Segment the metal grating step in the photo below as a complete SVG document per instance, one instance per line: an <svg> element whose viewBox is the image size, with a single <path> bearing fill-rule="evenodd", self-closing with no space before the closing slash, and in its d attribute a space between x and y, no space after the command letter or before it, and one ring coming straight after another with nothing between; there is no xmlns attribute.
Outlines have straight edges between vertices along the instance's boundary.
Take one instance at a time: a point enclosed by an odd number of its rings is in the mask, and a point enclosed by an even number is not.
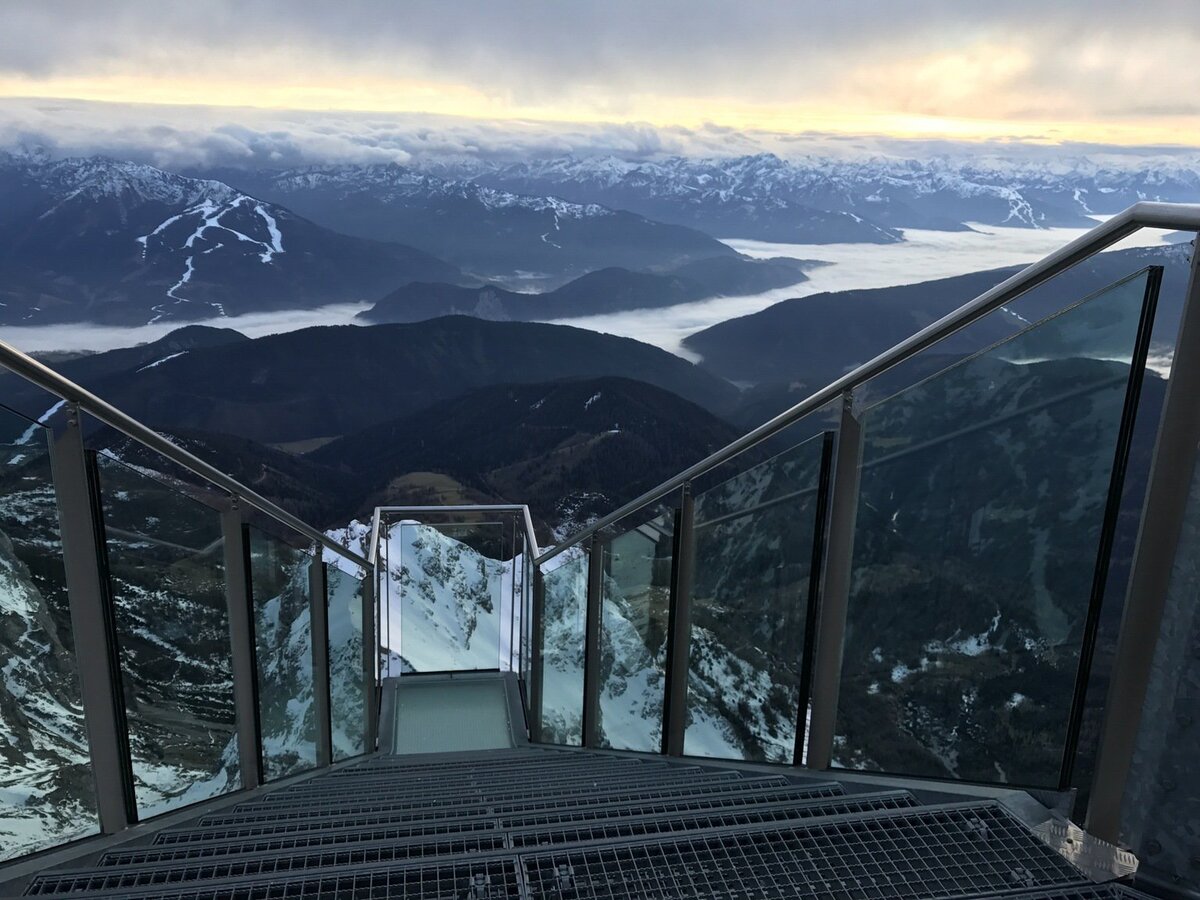
<svg viewBox="0 0 1200 900"><path fill-rule="evenodd" d="M986 895L985 900L992 898L1007 900L1156 900L1151 896L1121 885L1107 884L1046 889L1013 893L995 894Z"/></svg>
<svg viewBox="0 0 1200 900"><path fill-rule="evenodd" d="M106 852L98 862L99 866L115 866L214 858L259 853L281 853L293 850L348 846L366 843L416 841L440 839L445 840L499 834L493 820L470 820L466 821L427 825L383 827L260 837L247 837L224 841L205 840L192 842L178 840L161 843L156 840L154 845Z"/></svg>
<svg viewBox="0 0 1200 900"><path fill-rule="evenodd" d="M562 810L558 809L529 811L505 816L499 819L499 827L507 829L525 826L543 826L555 824L661 814L750 807L776 802L802 803L812 801L820 801L843 796L843 792L839 785L827 784L814 787L791 786L770 788L693 798L689 797L671 798L655 802L622 802Z"/></svg>
<svg viewBox="0 0 1200 900"><path fill-rule="evenodd" d="M490 808L496 814L502 816L525 811L576 808L589 806L603 802L610 803L619 801L634 802L653 801L673 797L706 796L720 794L725 795L752 791L760 787L784 787L791 783L784 777L765 777L749 780L672 786L642 790L634 789L626 791L615 789L606 790L598 796L578 797L542 798L540 803L535 799L528 803L493 803ZM829 789L824 785L815 785L808 790ZM838 793L843 793L839 785L834 788Z"/></svg>
<svg viewBox="0 0 1200 900"><path fill-rule="evenodd" d="M994 802L830 819L782 828L778 826L653 842L571 849L522 857L532 897L580 900L677 900L706 897L918 898L975 897L1010 889L1079 883L1083 877Z"/></svg>
<svg viewBox="0 0 1200 900"><path fill-rule="evenodd" d="M577 775L569 779L540 779L535 776L494 784L483 783L446 786L377 785L361 790L357 784L344 790L333 788L317 793L292 794L284 793L269 795L235 805L233 809L243 813L256 810L267 816L290 807L317 808L336 805L355 812L381 808L432 797L448 802L460 799L464 802L476 802L479 797L502 799L518 798L536 793L544 795L575 793L591 789L600 790L645 785L687 784L744 781L737 772L695 772L648 773L616 778L599 775Z"/></svg>
<svg viewBox="0 0 1200 900"><path fill-rule="evenodd" d="M406 799L402 804L386 800L359 804L347 804L324 811L304 806L300 808L282 808L253 805L246 809L236 808L203 816L198 823L203 826L223 826L269 822L282 823L287 821L319 819L334 821L344 818L359 818L374 815L416 815L421 811L437 811L457 815L464 815L450 810L466 807L503 814L524 809L598 803L605 799L654 799L660 797L738 791L763 786L780 786L788 783L786 778L769 776L755 779L704 779L697 782L691 780L665 785L600 786L590 790L541 791L535 788L484 798L480 796L458 797L427 797L419 799Z"/></svg>
<svg viewBox="0 0 1200 900"><path fill-rule="evenodd" d="M37 877L26 891L26 895L43 895L89 891L114 891L150 888L162 885L220 879L240 879L317 869L358 868L383 863L409 863L440 857L502 852L506 849L504 836L498 834L464 839L397 844L388 842L350 848L310 849L222 858L149 863L61 872Z"/></svg>
<svg viewBox="0 0 1200 900"><path fill-rule="evenodd" d="M838 800L825 800L807 804L775 804L768 806L758 806L731 811L710 811L695 813L623 818L606 822L588 822L564 825L554 828L539 827L509 830L512 848L518 850L592 841L614 841L653 837L709 829L739 829L749 826L860 813L913 808L917 806L915 798L906 791L875 795L860 795Z"/></svg>
<svg viewBox="0 0 1200 900"><path fill-rule="evenodd" d="M429 808L414 811L400 810L341 817L319 817L279 819L229 823L200 821L198 827L193 826L188 832L198 835L190 840L204 840L203 834L227 836L272 835L397 824L435 823L443 821L481 818L494 820L494 813L489 808L481 806L445 809Z"/></svg>
<svg viewBox="0 0 1200 900"><path fill-rule="evenodd" d="M286 880L273 878L211 885L163 882L147 889L117 891L106 895L110 897L171 898L178 900L278 900L282 898L303 898L307 900L386 900L391 897L418 900L519 900L522 896L515 858L448 863L434 866L382 868L356 872L315 874ZM87 887L77 887L74 891L85 891Z"/></svg>
<svg viewBox="0 0 1200 900"><path fill-rule="evenodd" d="M647 764L635 766L611 766L602 764L520 768L505 768L482 772L464 768L428 777L407 773L364 773L352 779L323 776L284 788L274 790L262 798L267 801L283 796L326 792L351 788L358 790L373 786L398 786L429 789L466 784L493 784L527 782L532 778L543 780L564 780L591 777L638 777L651 774L668 775L678 772L713 771L693 766L676 766Z"/></svg>
<svg viewBox="0 0 1200 900"><path fill-rule="evenodd" d="M561 810L587 810L599 807L594 798L560 799L533 805L517 804L502 808L466 807L412 811L404 810L334 819L328 817L285 821L259 821L241 824L208 823L205 819L185 830L163 831L156 839L156 844L192 843L213 840L221 841L259 837L306 834L402 825L428 825L451 820L483 819L494 822L497 816L548 814ZM764 793L755 791L753 781L726 785L698 786L688 793L650 791L621 796L608 794L605 805L654 803L666 800L692 800L694 795L735 799L740 796L760 800ZM784 786L776 786L772 793L785 789L792 798L839 796L845 792L838 783L820 783L801 787L781 779L763 779L769 783L786 782Z"/></svg>

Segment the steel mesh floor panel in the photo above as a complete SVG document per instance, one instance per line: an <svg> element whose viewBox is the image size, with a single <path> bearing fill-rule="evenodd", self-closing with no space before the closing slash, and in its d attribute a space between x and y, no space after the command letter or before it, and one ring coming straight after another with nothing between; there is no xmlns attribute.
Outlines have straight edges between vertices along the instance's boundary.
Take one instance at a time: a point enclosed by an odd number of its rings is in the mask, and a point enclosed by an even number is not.
<svg viewBox="0 0 1200 900"><path fill-rule="evenodd" d="M391 847L406 843L436 846L439 853L456 854L475 851L504 849L505 839L489 822L466 823L459 829L439 829L440 833L411 833L412 829L369 829L357 832L291 836L223 842L180 843L168 846L156 845L124 850L107 851L98 862L100 867L160 864L256 854L284 854L294 851L319 851L333 847L351 847L364 844L386 843Z"/></svg>
<svg viewBox="0 0 1200 900"><path fill-rule="evenodd" d="M519 782L498 785L478 784L413 788L403 785L341 791L329 790L296 796L283 793L244 802L232 807L239 812L255 811L263 815L273 815L291 806L319 807L324 806L339 806L349 811L368 811L375 808L429 798L445 802L455 798L468 802L479 802L479 798L504 799L585 791L589 789L607 790L615 786L662 785L675 784L686 786L698 783L713 783L744 782L734 773L710 774L691 773L671 774L667 778L652 772L634 778L608 779L603 776L574 778L565 780L527 778ZM531 782L538 782L536 787L531 786Z"/></svg>
<svg viewBox="0 0 1200 900"><path fill-rule="evenodd" d="M278 835L329 831L335 829L358 829L391 825L444 822L450 820L463 820L473 818L494 820L489 810L480 808L457 808L446 810L433 810L411 814L404 811L348 817L341 819L322 818L259 822L237 825L214 825L162 834L156 842L164 844L210 840L228 840L253 836Z"/></svg>
<svg viewBox="0 0 1200 900"><path fill-rule="evenodd" d="M354 868L384 863L402 863L434 857L503 851L505 841L501 835L486 838L415 844L385 844L366 847L293 851L285 854L262 854L215 860L197 860L171 864L156 863L148 865L101 869L40 876L32 883L26 893L30 895L52 894L85 891L107 891L153 887L164 884L220 879L237 879L318 869Z"/></svg>
<svg viewBox="0 0 1200 900"><path fill-rule="evenodd" d="M1155 900L1152 897L1127 887L1113 884L1103 885L1083 885L1070 887L987 895L980 900L1040 900Z"/></svg>
<svg viewBox="0 0 1200 900"><path fill-rule="evenodd" d="M368 872L330 873L286 880L264 880L239 884L220 884L208 886L192 884L161 884L152 893L140 891L127 896L143 898L152 897L176 900L290 900L297 897L306 900L396 900L476 900L519 900L522 896L515 860L503 859L413 868L376 870ZM104 895L111 897L126 896L119 892Z"/></svg>
<svg viewBox="0 0 1200 900"><path fill-rule="evenodd" d="M522 857L533 897L609 900L680 900L684 898L779 898L800 896L818 898L932 898L986 895L999 890L1078 882L1082 876L994 804L966 808L931 810L822 823L594 849L575 849Z"/></svg>
<svg viewBox="0 0 1200 900"><path fill-rule="evenodd" d="M542 809L563 809L585 807L602 802L611 803L619 801L634 802L651 801L673 797L701 795L734 794L753 789L758 785L781 786L788 784L786 778L692 785L681 785L667 788L626 791L610 788L595 796L579 797L542 798L542 802L494 804L490 807L493 813L500 816L521 812Z"/></svg>
<svg viewBox="0 0 1200 900"><path fill-rule="evenodd" d="M681 776L689 771L698 773L705 770L671 766L603 767L571 766L548 771L539 768L516 772L506 768L493 774L481 774L468 771L461 771L432 778L406 777L400 774L365 775L351 779L342 778L335 781L327 778L316 779L283 789L275 790L263 796L263 802L271 802L281 798L301 795L318 794L349 789L360 791L373 787L392 787L410 790L434 790L468 785L511 784L528 784L531 779L548 782L557 782L609 778Z"/></svg>
<svg viewBox="0 0 1200 900"><path fill-rule="evenodd" d="M561 826L555 829L511 830L510 834L513 848L519 850L587 841L624 840L717 828L738 828L746 826L856 813L911 808L917 805L912 795L896 794L883 797L850 798L836 802L805 805L777 805L772 807L720 812L711 812L641 818L629 820Z"/></svg>
<svg viewBox="0 0 1200 900"><path fill-rule="evenodd" d="M822 785L812 788L793 786L727 794L717 794L699 798L675 798L658 802L630 802L598 806L587 806L565 811L540 811L512 814L498 819L499 827L507 829L525 826L541 826L562 823L619 818L635 815L649 815L717 809L728 809L780 801L803 803L817 799L826 799L845 796L839 785Z"/></svg>

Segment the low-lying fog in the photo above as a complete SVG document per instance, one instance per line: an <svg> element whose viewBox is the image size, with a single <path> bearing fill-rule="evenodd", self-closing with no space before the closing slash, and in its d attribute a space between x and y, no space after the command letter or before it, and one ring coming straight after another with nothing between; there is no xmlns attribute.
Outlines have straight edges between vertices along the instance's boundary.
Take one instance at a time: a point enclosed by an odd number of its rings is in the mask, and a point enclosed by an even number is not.
<svg viewBox="0 0 1200 900"><path fill-rule="evenodd" d="M724 241L741 252L754 257L785 256L831 263L811 271L809 282L750 296L717 298L665 308L556 320L560 323L635 338L692 359L696 357L681 348L683 337L722 321L755 312L782 300L823 292L899 285L1031 262L1044 256L1084 233L1084 229L1057 228L1040 230L976 225L973 232L905 231L906 242L884 245L856 244L780 244L734 239ZM106 350L154 340L187 323L165 322L137 327L111 327L90 324L0 328L0 337L26 352L58 350ZM206 320L195 324L233 328L253 338L317 325L358 324L353 317L370 303L334 305L318 309L255 314ZM1163 232L1143 230L1118 245L1117 249L1161 244Z"/></svg>

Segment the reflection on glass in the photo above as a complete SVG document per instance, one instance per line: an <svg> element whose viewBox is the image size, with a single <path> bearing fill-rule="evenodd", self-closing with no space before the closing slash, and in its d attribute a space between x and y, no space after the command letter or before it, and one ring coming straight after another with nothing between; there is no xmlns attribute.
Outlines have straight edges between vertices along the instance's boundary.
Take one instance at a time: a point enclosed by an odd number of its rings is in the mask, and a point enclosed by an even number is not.
<svg viewBox="0 0 1200 900"><path fill-rule="evenodd" d="M1200 743L1200 604L1196 603L1200 592L1200 467L1196 468L1190 482L1187 506L1166 597L1161 626L1122 809L1121 843L1137 853L1140 874L1151 873L1186 897L1200 892L1200 757L1196 754Z"/></svg>
<svg viewBox="0 0 1200 900"><path fill-rule="evenodd" d="M100 483L137 805L142 819L241 787L234 727L234 711L220 513L166 485L103 454L99 458Z"/></svg>
<svg viewBox="0 0 1200 900"><path fill-rule="evenodd" d="M0 406L0 659L4 675L0 682L0 732L4 737L0 757L0 862L98 831L94 784L83 717L62 558L58 516L50 466L47 429Z"/></svg>
<svg viewBox="0 0 1200 900"><path fill-rule="evenodd" d="M343 571L342 566L356 567L340 558L327 560L327 585L329 648L329 668L333 756L335 761L366 752L365 729L365 684L363 668L362 598L363 582L359 576Z"/></svg>
<svg viewBox="0 0 1200 900"><path fill-rule="evenodd" d="M996 346L969 358L867 410L863 416L864 449L835 753L840 765L912 774L1044 786L1057 785L1113 463L1147 277L1144 272Z"/></svg>
<svg viewBox="0 0 1200 900"><path fill-rule="evenodd" d="M316 723L313 702L313 665L311 631L310 580L311 552L250 526L251 585L258 678L259 719L262 742L264 778L269 781L316 766Z"/></svg>
<svg viewBox="0 0 1200 900"><path fill-rule="evenodd" d="M582 742L583 686L584 678L584 651L588 557L578 549L568 550L549 563L558 567L543 572L544 599L541 653L542 675L541 742L580 746Z"/></svg>
<svg viewBox="0 0 1200 900"><path fill-rule="evenodd" d="M666 639L668 623L674 520L673 512L647 522L605 543L603 550L602 612L599 732L602 747L658 752L661 748L665 673Z"/></svg>
<svg viewBox="0 0 1200 900"><path fill-rule="evenodd" d="M688 716L684 752L689 755L790 763L795 749L809 605L822 466L826 455L826 438L818 435L698 495L695 502L695 561L689 665Z"/></svg>
<svg viewBox="0 0 1200 900"><path fill-rule="evenodd" d="M500 663L502 623L507 634L507 622L502 622L502 595L508 570L504 525L496 523L439 525L403 523L394 528L390 552L389 567L394 581L388 647L400 647L401 670L420 672L497 669Z"/></svg>

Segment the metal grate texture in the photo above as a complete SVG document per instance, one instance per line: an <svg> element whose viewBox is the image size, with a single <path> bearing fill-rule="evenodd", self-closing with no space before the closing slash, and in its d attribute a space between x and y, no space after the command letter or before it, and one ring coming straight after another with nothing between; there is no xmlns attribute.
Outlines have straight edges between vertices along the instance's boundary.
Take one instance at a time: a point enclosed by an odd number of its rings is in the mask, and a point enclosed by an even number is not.
<svg viewBox="0 0 1200 900"><path fill-rule="evenodd" d="M905 790L847 795L839 784L783 774L761 774L699 763L529 748L441 756L378 757L286 785L267 787L245 802L156 833L152 844L111 848L92 868L44 872L29 884L28 895L231 900L246 898L435 898L439 900L503 900L509 898L684 900L811 896L820 898L1015 897L1073 900L1112 900L1139 895L1087 885L1080 874L996 803L986 802L924 808Z"/></svg>

